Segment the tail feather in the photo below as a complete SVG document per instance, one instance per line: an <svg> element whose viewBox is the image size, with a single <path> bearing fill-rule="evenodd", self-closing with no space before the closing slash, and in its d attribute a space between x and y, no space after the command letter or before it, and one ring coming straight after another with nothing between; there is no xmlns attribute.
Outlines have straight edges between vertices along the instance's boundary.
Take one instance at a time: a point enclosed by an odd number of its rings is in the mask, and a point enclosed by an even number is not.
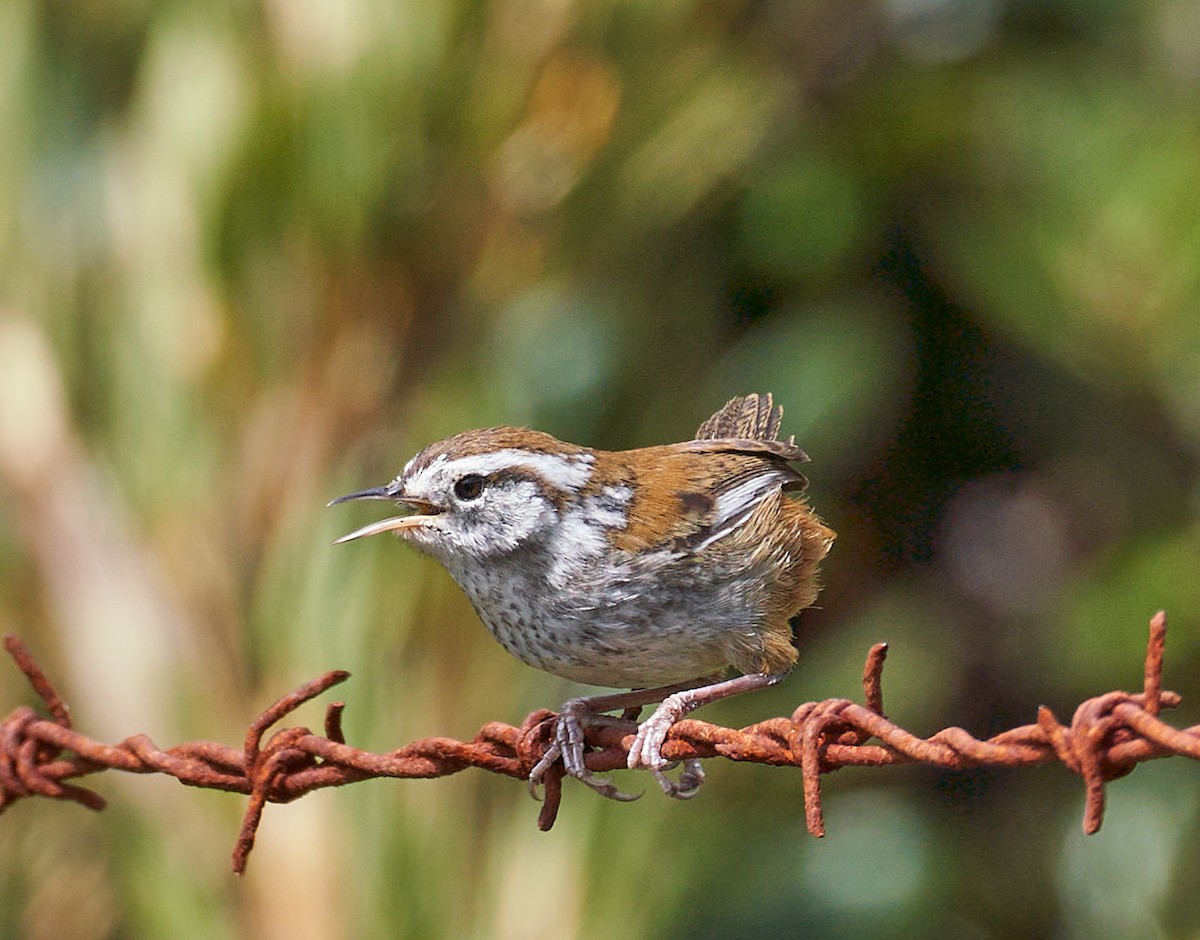
<svg viewBox="0 0 1200 940"><path fill-rule="evenodd" d="M756 393L733 398L701 425L695 436L695 440L752 440L777 441L783 413L782 406L774 405L771 393L760 395ZM795 440L788 440L789 445Z"/></svg>

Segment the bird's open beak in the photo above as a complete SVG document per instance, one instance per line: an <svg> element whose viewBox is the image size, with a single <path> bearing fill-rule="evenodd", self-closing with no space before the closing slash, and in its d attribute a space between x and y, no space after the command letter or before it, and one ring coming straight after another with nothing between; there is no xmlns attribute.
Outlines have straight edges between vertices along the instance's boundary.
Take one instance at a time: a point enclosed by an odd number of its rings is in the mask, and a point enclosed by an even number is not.
<svg viewBox="0 0 1200 940"><path fill-rule="evenodd" d="M332 506L345 502L363 499L393 500L416 510L416 514L392 517L366 525L335 540L334 545L390 531L397 531L422 526L441 511L438 507L424 500L400 495L393 484L382 486L345 495L330 501L326 506Z"/></svg>

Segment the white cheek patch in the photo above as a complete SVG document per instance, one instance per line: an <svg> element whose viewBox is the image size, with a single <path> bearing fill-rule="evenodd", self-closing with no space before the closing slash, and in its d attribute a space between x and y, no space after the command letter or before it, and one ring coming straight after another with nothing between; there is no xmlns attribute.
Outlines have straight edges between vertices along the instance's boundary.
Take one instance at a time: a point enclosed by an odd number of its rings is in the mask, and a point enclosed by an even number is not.
<svg viewBox="0 0 1200 940"><path fill-rule="evenodd" d="M486 493L479 508L480 514L472 528L481 551L492 550L511 551L517 549L525 539L543 527L553 525L555 516L553 508L541 495L539 487L532 482L523 481L494 493Z"/></svg>
<svg viewBox="0 0 1200 940"><path fill-rule="evenodd" d="M523 481L486 491L482 498L446 513L433 516L425 527L413 531L410 537L426 546L453 570L458 570L464 557L478 559L491 558L517 550L534 533L554 526L558 518L553 505L543 498L537 483Z"/></svg>

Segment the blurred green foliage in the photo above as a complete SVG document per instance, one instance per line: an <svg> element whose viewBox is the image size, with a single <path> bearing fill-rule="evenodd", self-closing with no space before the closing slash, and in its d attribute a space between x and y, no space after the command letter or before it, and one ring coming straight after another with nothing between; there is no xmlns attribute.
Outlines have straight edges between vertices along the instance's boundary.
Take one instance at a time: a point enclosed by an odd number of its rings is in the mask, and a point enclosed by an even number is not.
<svg viewBox="0 0 1200 940"><path fill-rule="evenodd" d="M960 724L981 735L1031 720L1040 702L1065 715L1082 696L1138 684L1146 619L1160 606L1173 613L1167 679L1196 710L1200 563L1200 14L1187 0L1084 4L1067 0L764 0L757 2L266 0L262 3L6 0L0 14L0 630L22 634L60 682L84 731L113 740L144 730L164 745L195 737L239 741L247 719L277 695L326 668L351 668L346 728L352 742L381 751L426 734L469 736L487 719L515 720L576 691L506 657L438 566L389 540L331 548L359 516L320 508L330 496L388 479L410 454L438 436L489 423L529 424L593 446L623 447L682 438L732 393L772 390L787 408L785 424L811 454L812 499L839 533L820 606L803 617L801 668L783 687L712 708L712 720L746 724L811 698L852 695L868 644L892 642L885 685L890 713L914 731ZM113 806L98 818L68 805L25 802L0 820L0 937L727 937L1170 937L1199 931L1196 767L1175 760L1144 767L1112 789L1104 831L1080 835L1081 787L1064 772L849 771L827 780L829 838L806 836L797 773L716 763L697 802L612 805L571 786L557 828L540 834L523 786L475 772L436 782L366 783L269 810L246 878L226 873L242 800L153 778L98 780ZM1 708L30 700L12 669L0 671Z"/></svg>

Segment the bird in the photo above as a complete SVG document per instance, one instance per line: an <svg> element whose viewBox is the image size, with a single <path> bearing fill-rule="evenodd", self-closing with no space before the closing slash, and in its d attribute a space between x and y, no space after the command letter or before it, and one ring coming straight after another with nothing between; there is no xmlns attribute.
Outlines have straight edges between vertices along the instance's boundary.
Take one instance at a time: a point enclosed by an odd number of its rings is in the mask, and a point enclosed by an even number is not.
<svg viewBox="0 0 1200 940"><path fill-rule="evenodd" d="M559 709L550 744L529 775L533 795L560 758L564 772L613 800L637 799L585 767L585 728L614 722L630 729L642 706L657 705L650 717L638 725L626 765L650 770L667 796L693 797L705 778L698 760L689 758L675 781L661 752L671 725L702 705L776 684L786 677L799 657L793 643L793 618L814 603L819 592L818 567L836 537L802 496L808 480L794 466L809 459L792 438L779 438L783 410L768 393L734 397L701 425L691 441L620 451L589 449L528 428L496 427L465 431L424 447L388 484L337 497L327 505L370 499L394 501L407 512L365 525L337 539L335 545L389 531L440 562L465 593L485 626L504 649L530 666L575 682L629 691L572 698Z"/></svg>

